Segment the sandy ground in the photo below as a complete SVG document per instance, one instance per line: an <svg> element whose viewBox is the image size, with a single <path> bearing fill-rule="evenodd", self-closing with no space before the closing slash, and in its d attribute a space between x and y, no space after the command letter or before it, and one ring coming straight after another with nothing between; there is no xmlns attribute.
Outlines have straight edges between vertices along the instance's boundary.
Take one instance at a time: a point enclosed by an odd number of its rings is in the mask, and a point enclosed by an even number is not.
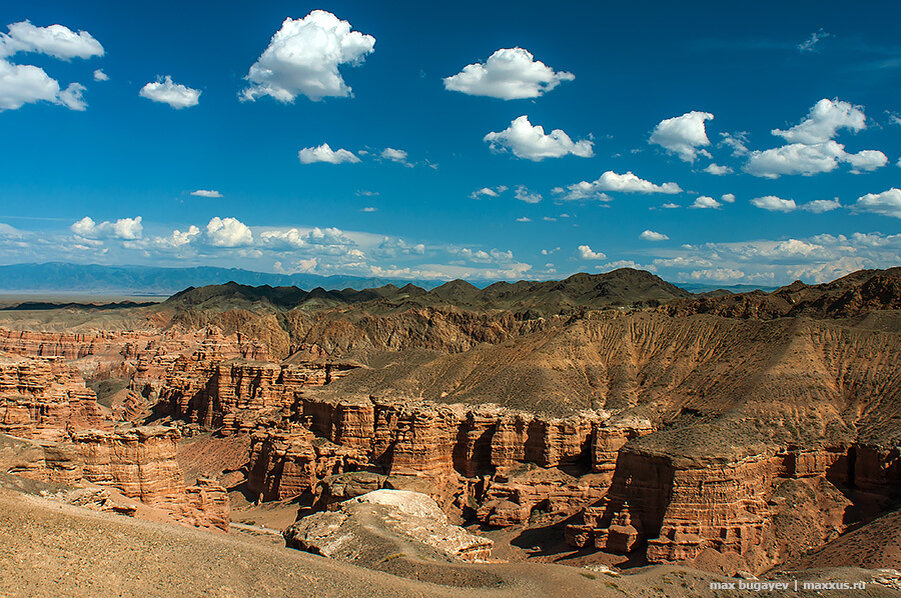
<svg viewBox="0 0 901 598"><path fill-rule="evenodd" d="M609 596L664 597L760 595L741 591L710 591L710 581L733 582L737 581L676 567L654 567L619 576L556 565L528 563L458 566L452 571L435 572L437 577L465 587L447 587L363 569L280 546L252 531L235 530L227 535L99 513L0 488L0 595L13 597L198 596L222 597L293 596L343 597L364 596L457 596L514 597ZM811 574L814 579L871 580L872 572L848 569ZM868 582L867 590L843 595L863 596L901 596L901 592ZM405 574L417 567L417 563L398 563L398 573ZM415 576L428 575L434 566L425 566ZM813 593L792 593L783 595L825 595ZM840 590L828 595L842 595Z"/></svg>

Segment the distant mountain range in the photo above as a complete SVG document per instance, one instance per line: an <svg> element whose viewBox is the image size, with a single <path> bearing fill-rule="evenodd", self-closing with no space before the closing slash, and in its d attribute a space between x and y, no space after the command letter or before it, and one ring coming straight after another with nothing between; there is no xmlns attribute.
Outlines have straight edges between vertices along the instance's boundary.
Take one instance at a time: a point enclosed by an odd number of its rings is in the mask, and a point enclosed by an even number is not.
<svg viewBox="0 0 901 598"><path fill-rule="evenodd" d="M230 281L245 285L295 286L306 289L320 287L326 289L362 289L394 284L400 286L413 282L424 288L433 288L445 281L417 281L346 276L324 276L312 274L281 274L257 272L234 268L202 267L173 268L142 266L83 265L55 262L41 264L31 263L0 266L0 292L88 293L134 295L153 295L168 296L187 288L222 284Z"/></svg>
<svg viewBox="0 0 901 598"><path fill-rule="evenodd" d="M236 268L202 267L177 267L86 265L57 262L0 265L0 293L37 293L168 296L188 288L223 284L230 282L251 286L294 287L309 290L320 288L327 290L353 289L357 290L372 289L389 285L400 287L410 284L429 290L444 285L447 281L380 278L339 275L325 276L313 274L282 274L258 272ZM720 286L701 283L677 283L680 288L696 293L701 293L721 289L737 293L758 289L769 290L775 289L748 285ZM473 280L465 285L482 289L498 282L492 280ZM521 280L517 285L526 284Z"/></svg>
<svg viewBox="0 0 901 598"><path fill-rule="evenodd" d="M367 303L369 311L392 310L400 306L421 306L453 305L458 308L477 311L498 309L516 311L527 317L558 313L579 308L598 308L606 306L653 305L677 299L691 299L692 294L646 271L624 268L601 274L577 273L563 280L541 281L496 282L482 289L463 280L450 281L430 290L411 284L402 287L392 284L360 290L327 290L320 287L308 291L294 287L250 286L233 283L186 289L170 297L164 305L180 308L220 311L236 309L270 308L282 311L302 307L309 310Z"/></svg>

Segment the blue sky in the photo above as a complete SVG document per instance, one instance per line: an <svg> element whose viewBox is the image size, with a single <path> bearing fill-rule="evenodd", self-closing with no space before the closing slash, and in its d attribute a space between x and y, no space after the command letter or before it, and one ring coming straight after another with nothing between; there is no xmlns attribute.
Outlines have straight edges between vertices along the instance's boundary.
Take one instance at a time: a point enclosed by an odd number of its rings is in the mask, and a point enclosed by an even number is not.
<svg viewBox="0 0 901 598"><path fill-rule="evenodd" d="M828 280L857 269L899 265L901 233L901 46L894 34L901 8L884 1L852 11L838 2L757 3L586 3L541 3L301 2L225 3L4 2L0 17L0 122L6 142L0 146L0 264L57 260L82 263L239 266L252 270L413 278L544 279L629 266L651 270L670 280L763 285Z"/></svg>

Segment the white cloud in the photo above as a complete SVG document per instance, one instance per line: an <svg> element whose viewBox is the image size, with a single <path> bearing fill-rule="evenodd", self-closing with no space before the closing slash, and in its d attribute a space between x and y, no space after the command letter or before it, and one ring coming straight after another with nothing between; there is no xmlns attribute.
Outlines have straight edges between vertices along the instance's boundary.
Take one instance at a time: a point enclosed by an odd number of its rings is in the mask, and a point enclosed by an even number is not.
<svg viewBox="0 0 901 598"><path fill-rule="evenodd" d="M250 69L246 79L251 85L241 93L241 99L252 101L259 97L268 95L283 103L293 102L297 95L305 95L312 100L317 101L325 97L346 97L352 94L351 88L347 86L339 71L341 65L358 66L374 49L375 37L351 30L351 24L326 11L314 10L302 19L286 19L279 30L274 34L267 48Z"/></svg>
<svg viewBox="0 0 901 598"><path fill-rule="evenodd" d="M705 121L714 118L713 114L705 112L693 111L683 115L663 120L656 126L650 138L649 143L656 144L675 154L684 161L693 162L699 152L698 148L709 145L709 140L706 134Z"/></svg>
<svg viewBox="0 0 901 598"><path fill-rule="evenodd" d="M524 217L519 217L514 220L517 222L526 223L531 222L531 219L527 217L523 216Z"/></svg>
<svg viewBox="0 0 901 598"><path fill-rule="evenodd" d="M261 244L267 247L278 250L285 250L302 248L310 245L307 241L308 233L304 233L295 228L285 230L278 230L264 231L259 235Z"/></svg>
<svg viewBox="0 0 901 598"><path fill-rule="evenodd" d="M811 109L807 117L800 123L787 130L773 129L772 134L783 138L790 143L799 143L807 145L813 145L826 142L834 138L840 129L847 129L853 132L857 132L866 128L866 118L862 108L837 99L831 100L824 98L817 102Z"/></svg>
<svg viewBox="0 0 901 598"><path fill-rule="evenodd" d="M797 210L802 210L814 213L819 214L834 210L842 207L840 203L837 199L829 200L815 200L802 204L798 204L792 199L783 199L776 196L763 196L751 200L752 205L768 211L789 212Z"/></svg>
<svg viewBox="0 0 901 598"><path fill-rule="evenodd" d="M93 73L93 80L99 82L108 81L109 77L104 71L100 69L96 69Z"/></svg>
<svg viewBox="0 0 901 598"><path fill-rule="evenodd" d="M726 193L721 196L721 201L727 203L734 203L736 198L734 194L730 193Z"/></svg>
<svg viewBox="0 0 901 598"><path fill-rule="evenodd" d="M714 163L712 163L702 170L708 173L714 175L720 176L732 173L734 171L731 167L719 165Z"/></svg>
<svg viewBox="0 0 901 598"><path fill-rule="evenodd" d="M720 208L722 204L711 197L707 196L698 196L695 200L691 206L688 207L698 209L716 209Z"/></svg>
<svg viewBox="0 0 901 598"><path fill-rule="evenodd" d="M57 81L49 77L44 70L38 67L27 65L15 65L0 59L0 110L15 110L27 103L33 103L43 101L58 103L59 85Z"/></svg>
<svg viewBox="0 0 901 598"><path fill-rule="evenodd" d="M709 269L692 271L689 276L694 280L708 280L720 282L733 281L739 280L745 277L745 273L739 270L728 268L718 268L716 269Z"/></svg>
<svg viewBox="0 0 901 598"><path fill-rule="evenodd" d="M569 185L565 188L561 187L556 187L551 190L552 194L561 196L556 199L565 200L597 200L603 202L613 201L613 197L599 190L594 182L581 181L581 182Z"/></svg>
<svg viewBox="0 0 901 598"><path fill-rule="evenodd" d="M117 219L115 222L105 221L98 223L87 216L71 225L70 230L77 235L86 239L93 239L114 238L124 240L136 240L141 238L143 232L142 217Z"/></svg>
<svg viewBox="0 0 901 598"><path fill-rule="evenodd" d="M640 234L640 238L644 240L653 241L662 241L670 239L666 234L661 233L650 230L645 230Z"/></svg>
<svg viewBox="0 0 901 598"><path fill-rule="evenodd" d="M87 105L82 96L86 88L79 83L72 83L65 89L61 91L58 82L47 75L43 69L29 65L16 65L0 59L0 111L18 109L26 103L45 101L64 106L74 111L84 111Z"/></svg>
<svg viewBox="0 0 901 598"><path fill-rule="evenodd" d="M796 239L789 239L777 243L768 251L761 252L765 255L777 256L781 258L806 257L822 254L824 247L818 244Z"/></svg>
<svg viewBox="0 0 901 598"><path fill-rule="evenodd" d="M189 195L207 198L222 198L223 196L219 191L215 190L211 190L197 189L199 190L192 191Z"/></svg>
<svg viewBox="0 0 901 598"><path fill-rule="evenodd" d="M29 52L45 54L63 60L78 58L86 59L95 56L101 56L105 53L102 46L88 31L81 31L75 32L64 26L56 24L45 27L35 27L28 20L8 25L9 34L0 34L0 56L11 56L18 52Z"/></svg>
<svg viewBox="0 0 901 598"><path fill-rule="evenodd" d="M683 192L677 183L669 182L658 185L638 177L630 171L625 174L619 174L612 171L605 171L597 181L589 182L584 181L569 185L565 188L558 187L552 190L555 194L562 195L559 199L569 200L596 199L602 201L610 201L611 199L604 191L632 193L644 193L677 194Z"/></svg>
<svg viewBox="0 0 901 598"><path fill-rule="evenodd" d="M533 204L541 202L543 198L541 194L534 192L530 192L527 187L520 185L516 187L516 188L514 197L518 200L528 203Z"/></svg>
<svg viewBox="0 0 901 598"><path fill-rule="evenodd" d="M859 197L857 201L851 208L857 212L869 212L897 218L901 218L901 189L895 188L891 188L883 192L876 194L872 193Z"/></svg>
<svg viewBox="0 0 901 598"><path fill-rule="evenodd" d="M83 92L87 89L79 83L71 83L67 88L59 93L58 102L71 110L80 111L86 110L87 104L83 98Z"/></svg>
<svg viewBox="0 0 901 598"><path fill-rule="evenodd" d="M378 210L376 207L369 206L362 208L360 211L368 213L375 212Z"/></svg>
<svg viewBox="0 0 901 598"><path fill-rule="evenodd" d="M713 266L713 262L702 257L694 256L678 256L674 258L658 258L653 260L654 266L665 267L708 267Z"/></svg>
<svg viewBox="0 0 901 598"><path fill-rule="evenodd" d="M479 263L491 263L499 265L504 265L514 263L514 256L511 250L502 250L495 248L488 251L477 249L451 247L448 253L462 257L468 262Z"/></svg>
<svg viewBox="0 0 901 598"><path fill-rule="evenodd" d="M832 200L814 200L800 206L801 209L818 214L834 210L842 207L840 203L836 198Z"/></svg>
<svg viewBox="0 0 901 598"><path fill-rule="evenodd" d="M189 245L194 239L198 238L201 232L197 226L191 225L188 230L183 232L177 229L173 230L169 236L165 237L153 237L153 244L159 247L175 249Z"/></svg>
<svg viewBox="0 0 901 598"><path fill-rule="evenodd" d="M660 206L665 209L676 209L681 208L681 205L675 203L669 202L665 203Z"/></svg>
<svg viewBox="0 0 901 598"><path fill-rule="evenodd" d="M480 199L484 197L491 198L495 198L509 189L505 186L501 185L493 188L489 187L484 187L475 191L470 194L470 198L475 199Z"/></svg>
<svg viewBox="0 0 901 598"><path fill-rule="evenodd" d="M888 163L888 158L883 152L876 150L864 150L854 154L846 154L842 160L851 164L853 174L859 174L864 171L873 171L884 166Z"/></svg>
<svg viewBox="0 0 901 598"><path fill-rule="evenodd" d="M259 233L260 245L278 251L293 251L304 249L319 252L324 255L363 258L364 254L357 248L357 243L340 229L332 227L325 228L314 227L310 229L301 229L295 228L266 230ZM386 248L387 238L379 246L380 251ZM399 247L407 247L401 240ZM390 255L395 255L397 251L391 251Z"/></svg>
<svg viewBox="0 0 901 598"><path fill-rule="evenodd" d="M797 46L799 52L803 53L808 52L817 52L816 45L822 40L829 37L832 37L832 34L825 32L821 27L818 31L814 32L804 41Z"/></svg>
<svg viewBox="0 0 901 598"><path fill-rule="evenodd" d="M751 199L752 205L765 210L770 211L790 212L798 208L793 199L784 199L771 195Z"/></svg>
<svg viewBox="0 0 901 598"><path fill-rule="evenodd" d="M140 96L153 101L167 104L173 108L178 109L195 106L199 103L199 98L202 92L183 85L174 83L171 77L167 75L164 79L158 78L156 82L147 83L139 92Z"/></svg>
<svg viewBox="0 0 901 598"><path fill-rule="evenodd" d="M103 55L103 47L86 31L74 32L60 24L47 27L36 27L27 21L9 25L9 34L0 34L0 111L20 109L24 104L45 101L64 106L72 110L83 111L87 106L82 96L85 88L81 83L72 83L61 91L59 82L51 77L40 67L14 64L5 59L19 52L42 53L59 59L86 58Z"/></svg>
<svg viewBox="0 0 901 598"><path fill-rule="evenodd" d="M607 191L611 191L643 193L677 194L683 192L679 185L673 182L666 182L661 185L657 185L642 179L635 175L630 170L625 174L618 174L612 171L605 171L598 180L594 182L596 188Z"/></svg>
<svg viewBox="0 0 901 598"><path fill-rule="evenodd" d="M768 178L777 178L781 175L801 174L807 176L834 170L837 166L839 158L845 155L844 146L834 141L829 141L814 145L808 145L797 143L763 151L751 151L745 170L753 175Z"/></svg>
<svg viewBox="0 0 901 598"><path fill-rule="evenodd" d="M408 155L406 151L388 147L384 149L381 153L381 158L401 163L406 163L407 157Z"/></svg>
<svg viewBox="0 0 901 598"><path fill-rule="evenodd" d="M731 149L733 157L740 157L748 154L748 150L746 145L748 136L747 132L741 132L731 133L724 132L719 134L722 138L718 145L727 147Z"/></svg>
<svg viewBox="0 0 901 598"><path fill-rule="evenodd" d="M589 245L581 245L577 247L576 255L577 257L584 260L602 260L608 258L605 254L601 252L597 252L593 251Z"/></svg>
<svg viewBox="0 0 901 598"><path fill-rule="evenodd" d="M14 227L4 223L0 223L0 237L13 238L18 238L23 236L23 233Z"/></svg>
<svg viewBox="0 0 901 598"><path fill-rule="evenodd" d="M585 158L593 156L592 142L588 140L581 140L575 143L562 129L556 129L545 135L543 126L538 125L532 126L526 115L522 115L511 122L508 128L499 132L491 132L486 135L483 140L490 144L491 150L500 151L510 150L517 157L534 161L539 161L548 158L557 158L570 154Z"/></svg>
<svg viewBox="0 0 901 598"><path fill-rule="evenodd" d="M223 218L217 217L213 217L206 226L206 235L210 245L218 247L237 247L251 245L253 242L253 236L251 230L244 224L235 218L229 217Z"/></svg>
<svg viewBox="0 0 901 598"><path fill-rule="evenodd" d="M359 158L351 152L345 149L332 150L327 142L319 146L301 149L298 154L300 162L304 164L323 162L334 164L346 163L356 163L361 162Z"/></svg>
<svg viewBox="0 0 901 598"><path fill-rule="evenodd" d="M420 256L426 254L426 246L422 243L411 244L402 239L395 237L384 237L371 253L377 257L382 257L395 258L401 256Z"/></svg>
<svg viewBox="0 0 901 598"><path fill-rule="evenodd" d="M497 50L483 63L476 63L465 66L460 73L444 79L445 89L462 92L469 95L486 96L507 100L538 97L556 87L562 81L570 81L576 79L573 74L561 71L556 72L550 67L539 61L536 61L531 53L523 48L517 47Z"/></svg>
<svg viewBox="0 0 901 598"><path fill-rule="evenodd" d="M853 173L858 174L863 171L872 171L885 165L888 160L884 153L876 150L866 150L853 154L845 151L845 146L833 140L839 131L846 129L855 133L866 128L866 118L861 108L839 100L821 99L810 111L808 116L800 123L787 130L773 129L772 134L783 138L790 143L783 146L767 150L750 152L745 171L756 176L768 178L777 178L781 175L801 174L807 176L835 170L840 162L850 163Z"/></svg>
<svg viewBox="0 0 901 598"><path fill-rule="evenodd" d="M707 243L699 245L684 245L679 249L667 250L668 257L653 261L665 272L664 279L684 280L693 278L687 270L699 271L697 278L724 280L729 276L715 270L729 270L745 273L744 282L764 281L783 284L799 279L811 282L825 282L863 268L885 268L897 265L901 244L901 234L885 235L878 233L856 233L847 236L823 234L804 239L792 238L781 240L759 240L723 243ZM901 214L901 202L897 213Z"/></svg>

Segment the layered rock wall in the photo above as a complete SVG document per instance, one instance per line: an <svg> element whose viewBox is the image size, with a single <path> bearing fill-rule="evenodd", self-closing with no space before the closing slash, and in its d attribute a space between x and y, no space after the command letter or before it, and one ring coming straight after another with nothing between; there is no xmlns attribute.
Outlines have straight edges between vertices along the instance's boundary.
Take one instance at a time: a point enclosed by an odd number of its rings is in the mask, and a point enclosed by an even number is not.
<svg viewBox="0 0 901 598"><path fill-rule="evenodd" d="M202 478L194 486L186 486L181 470L176 459L179 434L175 429L156 426L134 428L113 432L85 431L74 434L72 439L80 459L82 477L90 482L114 488L127 497L139 500L145 504L167 510L174 519L188 525L213 528L228 532L229 518L229 502L226 489L213 480Z"/></svg>
<svg viewBox="0 0 901 598"><path fill-rule="evenodd" d="M730 461L700 462L625 448L620 452L612 484L603 499L582 511L582 522L569 525L566 531L567 541L577 547L592 546L608 552L628 553L643 547L650 562L670 562L694 559L707 549L743 558L750 568L772 566L772 556L780 551L769 545L780 532L771 528L775 514L786 507L772 497L787 480L810 480L829 485L833 494L839 494L832 482L850 497L863 493L885 500L901 491L901 480L897 476L897 451L877 451L870 448L853 445L849 447L807 449L791 448ZM849 500L835 501L828 508L824 499L818 507L823 524L816 532L823 535L811 541L813 548L846 525L843 519Z"/></svg>
<svg viewBox="0 0 901 598"><path fill-rule="evenodd" d="M86 387L80 375L58 358L32 358L0 354L0 431L20 437L58 439L64 437L71 430L86 428L103 428L109 425L96 401L96 394Z"/></svg>
<svg viewBox="0 0 901 598"><path fill-rule="evenodd" d="M253 434L248 485L263 500L283 499L316 490L318 482L328 475L370 469L398 479L428 479L428 492L446 508L456 510L472 508L477 518L494 526L528 522L532 513L571 514L601 497L610 483L617 449L630 439L652 430L647 420L611 423L605 413L587 413L567 419L531 415L489 406L438 405L426 402L406 402L381 399L332 400L313 396L300 396L298 414L301 423L289 431L261 429ZM572 475L559 469L572 469Z"/></svg>

